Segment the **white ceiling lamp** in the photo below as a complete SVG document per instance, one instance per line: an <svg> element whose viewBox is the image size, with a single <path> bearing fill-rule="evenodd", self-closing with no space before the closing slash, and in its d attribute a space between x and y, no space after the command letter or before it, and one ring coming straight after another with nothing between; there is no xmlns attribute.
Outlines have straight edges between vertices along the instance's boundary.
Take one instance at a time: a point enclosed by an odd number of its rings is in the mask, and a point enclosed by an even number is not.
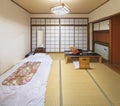
<svg viewBox="0 0 120 106"><path fill-rule="evenodd" d="M60 5L54 6L56 7L51 8L51 12L57 15L64 15L69 13L70 11L67 6L66 7L64 3L61 3L61 0L60 1Z"/></svg>

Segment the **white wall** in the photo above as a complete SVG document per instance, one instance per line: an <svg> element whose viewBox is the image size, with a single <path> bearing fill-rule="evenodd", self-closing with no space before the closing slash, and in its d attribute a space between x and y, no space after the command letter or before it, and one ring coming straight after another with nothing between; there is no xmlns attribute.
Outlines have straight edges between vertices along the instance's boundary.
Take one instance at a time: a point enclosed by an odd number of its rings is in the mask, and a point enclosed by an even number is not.
<svg viewBox="0 0 120 106"><path fill-rule="evenodd" d="M0 0L0 73L3 73L5 71L17 62L23 58L26 53L30 51L30 27L29 22L30 24L30 19L29 14L19 7L9 0Z"/></svg>
<svg viewBox="0 0 120 106"><path fill-rule="evenodd" d="M89 20L90 22L106 17L108 17L115 14L120 13L120 0L111 0L109 1L102 6L91 13L89 15Z"/></svg>

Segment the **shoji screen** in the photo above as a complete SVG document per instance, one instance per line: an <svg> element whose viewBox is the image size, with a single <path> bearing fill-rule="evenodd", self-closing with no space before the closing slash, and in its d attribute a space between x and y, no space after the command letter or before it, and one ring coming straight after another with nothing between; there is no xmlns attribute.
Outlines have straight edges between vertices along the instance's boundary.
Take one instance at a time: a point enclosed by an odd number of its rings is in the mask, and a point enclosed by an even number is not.
<svg viewBox="0 0 120 106"><path fill-rule="evenodd" d="M69 50L69 48L74 46L74 26L61 26L61 50L59 51L64 52L64 50Z"/></svg>
<svg viewBox="0 0 120 106"><path fill-rule="evenodd" d="M37 31L42 30L44 33L45 34L45 19L33 18L35 19L31 19L31 51L35 51L35 50L37 47ZM45 44L45 36L44 37L44 46Z"/></svg>
<svg viewBox="0 0 120 106"><path fill-rule="evenodd" d="M46 52L59 52L59 26L46 26Z"/></svg>
<svg viewBox="0 0 120 106"><path fill-rule="evenodd" d="M46 19L46 52L59 52L59 33L60 35L59 29L59 25L58 27L59 23L59 19Z"/></svg>
<svg viewBox="0 0 120 106"><path fill-rule="evenodd" d="M34 51L36 49L37 45L37 31L39 30L43 30L45 34L44 39L45 46L46 52L64 52L64 50L68 50L70 46L71 47L75 46L77 48L87 50L88 48L88 19L86 18L54 18L32 18L31 21L31 50Z"/></svg>
<svg viewBox="0 0 120 106"><path fill-rule="evenodd" d="M32 42L32 46L31 44L32 48L32 52L33 51L37 48L37 31L39 30L43 30L41 31L45 32L45 26L32 26L32 40L31 38ZM44 46L45 44L45 35L44 37Z"/></svg>
<svg viewBox="0 0 120 106"><path fill-rule="evenodd" d="M85 18L81 19L75 19L75 47L80 49L87 50L88 48L88 28L87 23L88 25L88 19L83 19Z"/></svg>
<svg viewBox="0 0 120 106"><path fill-rule="evenodd" d="M44 38L45 34L44 30L37 30L37 47L44 47Z"/></svg>
<svg viewBox="0 0 120 106"><path fill-rule="evenodd" d="M64 19L60 19L61 29L61 44L60 42L61 46L60 51L63 52L66 50L69 50L69 48L74 46L74 25L73 27L74 23L74 19L66 19L62 18Z"/></svg>
<svg viewBox="0 0 120 106"><path fill-rule="evenodd" d="M45 25L45 19L40 19L42 18L38 19L40 18L34 18L32 19L31 20L31 25Z"/></svg>
<svg viewBox="0 0 120 106"><path fill-rule="evenodd" d="M87 50L87 43L88 37L87 30L87 26L75 26L75 47L80 49Z"/></svg>

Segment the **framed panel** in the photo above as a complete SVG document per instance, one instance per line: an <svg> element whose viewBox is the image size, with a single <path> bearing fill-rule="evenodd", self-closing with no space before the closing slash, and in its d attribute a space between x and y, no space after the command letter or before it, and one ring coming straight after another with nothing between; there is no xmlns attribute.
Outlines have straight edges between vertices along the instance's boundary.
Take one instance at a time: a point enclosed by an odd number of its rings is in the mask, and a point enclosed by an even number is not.
<svg viewBox="0 0 120 106"><path fill-rule="evenodd" d="M61 43L61 50L59 51L63 52L65 50L69 50L69 48L74 46L74 26L61 26L61 41L60 39Z"/></svg>
<svg viewBox="0 0 120 106"><path fill-rule="evenodd" d="M59 52L59 26L46 26L46 39L47 37L46 42L46 51L51 52ZM48 45L49 45L49 46L48 47Z"/></svg>
<svg viewBox="0 0 120 106"><path fill-rule="evenodd" d="M68 50L70 48L68 47L73 47L75 46L77 48L87 50L88 30L88 19L86 18L61 18L32 18L31 21L31 27L32 31L31 35L32 39L31 41L32 45L32 50L33 52L36 48L37 44L37 31L40 30L44 30L45 34L45 36L44 40L45 44L46 52L64 52L64 50Z"/></svg>
<svg viewBox="0 0 120 106"><path fill-rule="evenodd" d="M58 25L59 23L59 19L46 19L46 25L56 25L54 24Z"/></svg>
<svg viewBox="0 0 120 106"><path fill-rule="evenodd" d="M75 26L75 47L80 49L87 50L87 38L88 40L87 35L87 29L88 31L87 26Z"/></svg>
<svg viewBox="0 0 120 106"><path fill-rule="evenodd" d="M37 47L37 31L39 30L43 30L41 31L45 32L45 26L32 26L32 51L34 52ZM45 44L45 35L44 37L44 46Z"/></svg>

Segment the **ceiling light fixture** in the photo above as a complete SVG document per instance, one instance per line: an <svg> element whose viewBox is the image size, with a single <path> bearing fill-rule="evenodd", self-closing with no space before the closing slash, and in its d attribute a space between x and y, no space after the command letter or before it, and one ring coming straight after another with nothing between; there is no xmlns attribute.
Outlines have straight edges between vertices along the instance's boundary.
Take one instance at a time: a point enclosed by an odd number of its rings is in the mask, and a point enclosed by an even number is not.
<svg viewBox="0 0 120 106"><path fill-rule="evenodd" d="M57 15L64 15L69 13L70 11L67 6L66 7L64 3L61 3L61 0L60 1L60 5L54 6L56 7L51 8L51 12Z"/></svg>

